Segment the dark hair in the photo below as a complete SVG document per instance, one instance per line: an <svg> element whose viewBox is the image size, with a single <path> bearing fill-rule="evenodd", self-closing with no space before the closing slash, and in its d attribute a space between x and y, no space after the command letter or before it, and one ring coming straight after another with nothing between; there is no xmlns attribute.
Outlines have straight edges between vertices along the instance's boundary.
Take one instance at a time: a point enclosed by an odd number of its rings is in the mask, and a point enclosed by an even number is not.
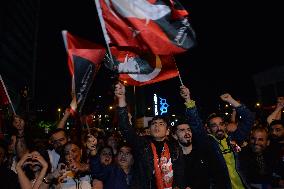
<svg viewBox="0 0 284 189"><path fill-rule="evenodd" d="M174 120L171 124L173 123L173 125L171 125L171 132L174 134L177 130L177 126L184 124L185 124L189 125L190 128L190 126L188 122L188 119L187 118L183 116L184 117L180 117Z"/></svg>
<svg viewBox="0 0 284 189"><path fill-rule="evenodd" d="M132 153L133 155L132 150L132 148L130 144L126 142L123 141L119 143L118 146L117 150L119 151L122 147L126 147L130 148L131 155Z"/></svg>
<svg viewBox="0 0 284 189"><path fill-rule="evenodd" d="M62 128L57 128L55 129L50 131L49 136L48 134L48 138L49 138L56 133L61 132L61 131L64 132L65 136L67 137L68 136L66 130Z"/></svg>
<svg viewBox="0 0 284 189"><path fill-rule="evenodd" d="M153 121L161 119L162 120L166 123L168 129L170 126L170 125L168 117L163 115L157 115L153 117L152 120L149 121L149 126L150 128Z"/></svg>
<svg viewBox="0 0 284 189"><path fill-rule="evenodd" d="M270 124L269 126L270 128L275 125L279 125L277 124L282 125L283 128L284 126L284 122L281 120L273 120Z"/></svg>
<svg viewBox="0 0 284 189"><path fill-rule="evenodd" d="M211 127L210 126L210 121L211 119L219 117L223 120L225 120L224 115L219 113L213 113L211 114L207 117L206 122L207 126Z"/></svg>

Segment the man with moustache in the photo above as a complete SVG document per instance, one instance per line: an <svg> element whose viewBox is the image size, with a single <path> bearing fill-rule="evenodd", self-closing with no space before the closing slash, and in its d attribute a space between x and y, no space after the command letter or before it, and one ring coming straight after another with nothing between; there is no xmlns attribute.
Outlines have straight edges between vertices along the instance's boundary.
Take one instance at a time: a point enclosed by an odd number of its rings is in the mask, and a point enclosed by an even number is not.
<svg viewBox="0 0 284 189"><path fill-rule="evenodd" d="M277 157L276 164L273 174L275 179L274 185L278 187L284 187L284 124L283 120L275 120L271 122L269 126L270 132L270 142L271 140L270 146L272 149L276 154L275 156Z"/></svg>
<svg viewBox="0 0 284 189"><path fill-rule="evenodd" d="M239 170L238 149L231 141L235 141L240 144L247 138L250 132L252 126L254 122L254 116L250 110L245 106L241 104L233 98L227 93L220 96L223 101L229 104L236 109L237 115L242 117L238 121L238 128L232 132L226 132L226 124L223 117L218 114L211 114L208 118L206 124L209 132L208 136L204 127L202 127L202 123L197 111L194 101L190 99L190 93L188 88L182 85L180 95L185 99L186 111L187 116L191 122L196 124L193 125L199 126L194 128L200 137L201 137L207 142L204 142L203 147L206 148L211 148L214 154L213 154L217 160L215 164L216 171L214 171L215 176L219 178L223 178L224 188L229 189L239 189L250 188L246 181L245 177ZM208 142L207 146L204 146Z"/></svg>
<svg viewBox="0 0 284 189"><path fill-rule="evenodd" d="M217 158L214 155L212 148L207 148L209 141L203 140L204 138L195 132L195 128L194 124L188 122L188 120L182 119L183 120L178 120L172 128L173 136L178 142L181 147L183 152L184 166L184 176L185 174L184 181L185 185L192 189L223 189L227 188L223 180L225 176L218 173L222 171L222 169L216 165Z"/></svg>
<svg viewBox="0 0 284 189"><path fill-rule="evenodd" d="M241 165L240 163L242 172L246 177L251 187L259 189L271 188L273 179L272 178L273 168L275 168L276 159L273 151L269 147L270 142L268 136L268 132L267 128L261 126L257 126L252 129L252 131L250 136L249 145L245 146L239 154Z"/></svg>

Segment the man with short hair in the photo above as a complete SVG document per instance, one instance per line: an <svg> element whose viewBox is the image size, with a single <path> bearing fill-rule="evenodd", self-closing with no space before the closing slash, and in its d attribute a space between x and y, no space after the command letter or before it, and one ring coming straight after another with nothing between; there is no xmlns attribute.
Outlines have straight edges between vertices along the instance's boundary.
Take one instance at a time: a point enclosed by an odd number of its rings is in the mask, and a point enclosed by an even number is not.
<svg viewBox="0 0 284 189"><path fill-rule="evenodd" d="M239 154L240 163L241 167L240 168L242 172L245 176L247 180L251 187L256 188L262 189L264 188L268 188L272 186L272 173L275 166L275 157L272 151L268 148L270 141L269 141L267 128L261 127L262 126L257 126L252 129L248 145L242 149L242 150Z"/></svg>
<svg viewBox="0 0 284 189"><path fill-rule="evenodd" d="M183 170L182 151L175 141L171 141L167 139L169 134L169 124L167 120L164 116L157 116L152 119L150 123L150 136L139 137L129 123L125 91L125 87L122 83L115 84L115 95L118 100L118 107L117 107L119 122L119 128L123 136L133 149L133 153L136 164L136 169L134 172L133 183L132 187L136 189L170 189L175 187L184 189L183 182L183 178L184 174Z"/></svg>
<svg viewBox="0 0 284 189"><path fill-rule="evenodd" d="M232 95L227 93L220 96L223 101L229 104L236 109L237 115L241 117L237 125L238 125L237 129L232 132L226 132L226 125L224 119L220 115L216 114L212 114L207 120L207 124L209 135L207 135L206 131L199 116L195 105L195 101L191 99L189 90L186 86L181 86L181 90L180 95L184 98L186 107L186 114L190 122L194 123L196 132L198 133L198 137L202 137L208 143L206 147L212 149L215 156L217 160L215 164L216 164L216 169L220 169L221 171L216 170L215 172L217 177L223 177L223 182L226 189L240 189L249 188L245 178L239 171L239 163L237 153L239 149L236 145L232 143L232 139L233 140L240 144L246 139L254 122L254 115L250 111L250 110L230 96Z"/></svg>
<svg viewBox="0 0 284 189"><path fill-rule="evenodd" d="M64 145L68 142L68 137L66 132L65 129L61 128L56 128L55 130L51 131L49 139L49 144L51 144L52 148L52 149L47 150L51 166L51 171L52 173L55 169L56 170L58 163L62 154Z"/></svg>
<svg viewBox="0 0 284 189"><path fill-rule="evenodd" d="M278 187L284 187L284 122L281 120L275 120L271 122L269 126L270 131L271 143L271 148L275 151L277 159L276 161L277 165L275 166L274 173L274 179L277 180L274 184L275 185Z"/></svg>
<svg viewBox="0 0 284 189"><path fill-rule="evenodd" d="M184 118L179 118L172 127L171 131L173 132L173 136L178 142L182 149L184 158L184 173L185 177L184 178L185 186L192 188L203 189L216 188L220 189L224 188L223 183L221 180L218 182L216 178L214 178L213 171L212 169L215 163L212 157L212 152L210 152L210 149L202 147L200 143L201 143L202 138L199 137L197 133L195 133L194 129L192 130L190 125L188 121ZM195 127L193 124L193 128ZM193 140L194 137L194 142Z"/></svg>

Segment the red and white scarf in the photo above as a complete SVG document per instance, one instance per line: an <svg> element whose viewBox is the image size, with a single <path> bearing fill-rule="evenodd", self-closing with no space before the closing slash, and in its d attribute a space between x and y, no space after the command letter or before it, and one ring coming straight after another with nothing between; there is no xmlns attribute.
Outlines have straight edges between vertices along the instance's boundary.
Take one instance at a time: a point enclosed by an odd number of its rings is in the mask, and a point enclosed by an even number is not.
<svg viewBox="0 0 284 189"><path fill-rule="evenodd" d="M172 164L170 156L169 148L167 144L165 142L161 155L161 156L159 159L155 145L152 143L151 142L151 146L154 157L154 167L156 182L157 189L172 189L173 179L173 173Z"/></svg>

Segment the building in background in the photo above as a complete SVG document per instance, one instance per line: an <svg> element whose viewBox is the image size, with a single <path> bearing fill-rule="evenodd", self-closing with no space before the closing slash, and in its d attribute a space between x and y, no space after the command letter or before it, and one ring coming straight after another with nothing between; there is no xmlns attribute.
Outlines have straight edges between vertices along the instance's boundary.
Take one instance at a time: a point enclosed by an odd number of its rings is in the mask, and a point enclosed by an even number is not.
<svg viewBox="0 0 284 189"><path fill-rule="evenodd" d="M284 66L278 66L270 69L266 71L258 73L253 76L254 84L256 88L257 96L260 102L265 106L270 106L275 104L277 95L278 96L284 96Z"/></svg>

